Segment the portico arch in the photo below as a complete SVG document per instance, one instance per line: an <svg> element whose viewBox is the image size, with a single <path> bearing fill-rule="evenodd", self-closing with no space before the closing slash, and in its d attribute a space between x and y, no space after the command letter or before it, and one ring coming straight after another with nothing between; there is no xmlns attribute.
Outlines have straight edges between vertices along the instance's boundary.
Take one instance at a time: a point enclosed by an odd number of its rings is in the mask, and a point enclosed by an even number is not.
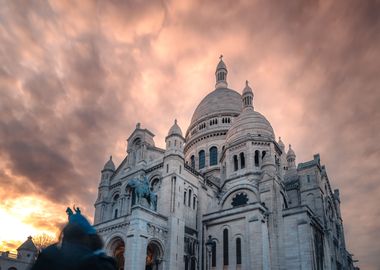
<svg viewBox="0 0 380 270"><path fill-rule="evenodd" d="M125 243L123 239L121 237L117 236L110 240L107 246L108 253L116 260L117 268L117 270L124 270L125 260L124 253L125 255Z"/></svg>
<svg viewBox="0 0 380 270"><path fill-rule="evenodd" d="M163 256L163 249L161 244L156 240L152 240L148 243L146 253L146 264L145 269L148 270L163 270L162 266Z"/></svg>

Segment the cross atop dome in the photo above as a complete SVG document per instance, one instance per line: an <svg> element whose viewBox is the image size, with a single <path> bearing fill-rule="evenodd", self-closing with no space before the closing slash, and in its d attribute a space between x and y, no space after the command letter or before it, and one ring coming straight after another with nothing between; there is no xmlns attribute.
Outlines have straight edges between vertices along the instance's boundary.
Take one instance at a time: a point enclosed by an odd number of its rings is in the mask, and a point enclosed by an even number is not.
<svg viewBox="0 0 380 270"><path fill-rule="evenodd" d="M223 55L220 55L219 60L220 58L220 60L217 66L215 74L216 78L216 83L215 87L216 89L221 88L227 88L228 85L227 80L227 72L228 74L227 68L223 60Z"/></svg>

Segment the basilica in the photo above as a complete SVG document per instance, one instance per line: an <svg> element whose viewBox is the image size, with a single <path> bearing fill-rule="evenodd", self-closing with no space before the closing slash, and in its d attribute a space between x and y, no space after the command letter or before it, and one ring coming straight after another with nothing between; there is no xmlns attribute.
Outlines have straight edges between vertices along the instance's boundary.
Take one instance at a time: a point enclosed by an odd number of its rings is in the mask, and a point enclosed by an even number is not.
<svg viewBox="0 0 380 270"><path fill-rule="evenodd" d="M352 257L346 248L340 205L339 189L333 189L319 154L304 162L296 162L296 151L290 146L286 148L280 137L276 139L273 128L265 116L255 110L254 93L247 80L241 92L228 88L227 78L228 70L221 57L215 72L216 87L199 103L192 116L190 125L184 134L176 120L168 131L165 141L166 145L164 149L155 146L153 133L139 123L127 140L128 144L124 160L116 167L111 156L102 169L95 207L94 224L97 231L104 239L107 253L117 259L118 269L142 270L146 269L165 270L227 270L273 270L297 269L308 270L329 270L354 269Z"/></svg>

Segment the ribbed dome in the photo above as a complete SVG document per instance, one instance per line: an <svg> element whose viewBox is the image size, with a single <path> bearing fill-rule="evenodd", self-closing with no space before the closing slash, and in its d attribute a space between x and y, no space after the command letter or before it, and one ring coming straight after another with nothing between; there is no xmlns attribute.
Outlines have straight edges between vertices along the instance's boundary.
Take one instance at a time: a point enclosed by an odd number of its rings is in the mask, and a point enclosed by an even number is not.
<svg viewBox="0 0 380 270"><path fill-rule="evenodd" d="M241 111L241 95L237 92L233 90L226 88L218 88L213 91L206 96L200 103L196 109L192 117L190 127L196 122L202 118L212 114L225 113L234 113L239 114Z"/></svg>
<svg viewBox="0 0 380 270"><path fill-rule="evenodd" d="M268 120L260 113L251 109L249 110L244 110L234 121L232 125L227 133L226 140L227 143L231 143L239 139L244 137L249 134L256 136L264 137L269 138L274 140L275 138L274 132L272 127Z"/></svg>
<svg viewBox="0 0 380 270"><path fill-rule="evenodd" d="M103 169L106 170L110 170L115 171L115 166L112 160L112 156L110 156L110 159L105 163L107 164L105 164Z"/></svg>
<svg viewBox="0 0 380 270"><path fill-rule="evenodd" d="M176 119L173 125L170 129L168 133L168 136L173 135L178 135L182 136L182 131L180 127L178 126L177 121Z"/></svg>

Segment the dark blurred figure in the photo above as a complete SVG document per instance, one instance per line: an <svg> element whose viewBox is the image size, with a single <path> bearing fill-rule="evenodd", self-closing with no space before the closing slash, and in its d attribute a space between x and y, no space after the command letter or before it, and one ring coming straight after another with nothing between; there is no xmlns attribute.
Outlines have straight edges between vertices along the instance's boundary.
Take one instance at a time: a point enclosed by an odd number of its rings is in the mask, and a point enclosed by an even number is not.
<svg viewBox="0 0 380 270"><path fill-rule="evenodd" d="M74 209L76 213L74 214L69 207L66 212L67 212L69 218L69 222L64 228L61 235L61 241L48 247L41 252L31 270L98 270L116 270L116 263L114 259L106 255L103 251L103 241L83 215L81 215L79 208Z"/></svg>

